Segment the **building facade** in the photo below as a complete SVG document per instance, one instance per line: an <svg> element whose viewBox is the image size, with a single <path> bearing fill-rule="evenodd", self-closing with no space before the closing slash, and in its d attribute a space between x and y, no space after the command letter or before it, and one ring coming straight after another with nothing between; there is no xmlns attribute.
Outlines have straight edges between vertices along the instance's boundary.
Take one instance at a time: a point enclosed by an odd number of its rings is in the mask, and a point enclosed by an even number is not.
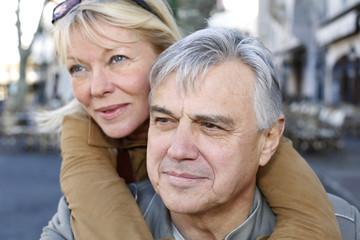
<svg viewBox="0 0 360 240"><path fill-rule="evenodd" d="M259 0L258 34L267 44L274 54L276 63L278 67L285 100L316 100L335 105L345 103L360 106L360 44L359 21L360 0L271 0Z"/></svg>

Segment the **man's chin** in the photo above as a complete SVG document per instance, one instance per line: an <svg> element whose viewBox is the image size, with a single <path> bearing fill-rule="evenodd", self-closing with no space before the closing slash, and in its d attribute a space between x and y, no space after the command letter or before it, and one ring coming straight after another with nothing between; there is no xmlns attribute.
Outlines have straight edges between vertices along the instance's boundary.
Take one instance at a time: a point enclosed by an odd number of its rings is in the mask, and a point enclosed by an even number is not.
<svg viewBox="0 0 360 240"><path fill-rule="evenodd" d="M197 200L196 195L192 193L188 193L184 194L184 192L170 192L166 190L159 194L161 194L163 201L166 206L170 211L180 214L192 214L196 213L201 209L199 208L202 204L202 201Z"/></svg>

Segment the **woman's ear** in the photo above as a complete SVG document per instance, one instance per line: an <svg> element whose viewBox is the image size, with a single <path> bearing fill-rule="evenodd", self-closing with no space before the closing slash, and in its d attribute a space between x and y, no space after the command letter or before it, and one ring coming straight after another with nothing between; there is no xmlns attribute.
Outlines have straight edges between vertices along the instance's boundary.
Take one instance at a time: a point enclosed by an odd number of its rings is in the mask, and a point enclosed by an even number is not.
<svg viewBox="0 0 360 240"><path fill-rule="evenodd" d="M285 124L285 119L284 115L281 115L278 119L277 124L276 124L272 127L266 131L265 140L265 142L263 146L262 151L260 158L259 165L261 166L265 166L271 158L277 149L278 146L284 130Z"/></svg>

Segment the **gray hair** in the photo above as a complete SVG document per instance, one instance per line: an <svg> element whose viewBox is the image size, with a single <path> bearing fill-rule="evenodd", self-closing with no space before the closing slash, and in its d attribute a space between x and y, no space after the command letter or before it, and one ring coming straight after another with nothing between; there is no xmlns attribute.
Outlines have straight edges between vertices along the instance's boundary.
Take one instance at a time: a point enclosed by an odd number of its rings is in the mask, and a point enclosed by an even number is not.
<svg viewBox="0 0 360 240"><path fill-rule="evenodd" d="M194 82L196 77L204 77L208 70L213 67L229 60L238 60L250 67L256 76L255 88L253 93L254 101L254 109L257 120L257 125L259 130L264 130L269 128L276 124L278 118L281 114L281 92L275 68L272 60L272 56L270 52L259 38L247 36L239 30L234 28L218 27L214 27L198 31L177 42L161 54L154 64L150 73L150 79L151 91L149 99L157 86L167 79L171 73L176 72L176 80L178 85L182 83L185 92L189 84L194 88Z"/></svg>

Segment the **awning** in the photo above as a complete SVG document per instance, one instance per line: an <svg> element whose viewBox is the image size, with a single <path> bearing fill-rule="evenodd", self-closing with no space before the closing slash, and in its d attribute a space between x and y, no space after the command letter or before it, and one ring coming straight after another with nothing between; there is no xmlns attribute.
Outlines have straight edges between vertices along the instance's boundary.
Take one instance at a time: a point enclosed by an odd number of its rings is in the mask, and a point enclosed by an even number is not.
<svg viewBox="0 0 360 240"><path fill-rule="evenodd" d="M321 46L323 46L331 43L337 40L353 34L357 32L359 21L358 14L359 16L358 11L354 9L343 16L333 21L326 25L325 25L318 30L316 36L317 43Z"/></svg>

